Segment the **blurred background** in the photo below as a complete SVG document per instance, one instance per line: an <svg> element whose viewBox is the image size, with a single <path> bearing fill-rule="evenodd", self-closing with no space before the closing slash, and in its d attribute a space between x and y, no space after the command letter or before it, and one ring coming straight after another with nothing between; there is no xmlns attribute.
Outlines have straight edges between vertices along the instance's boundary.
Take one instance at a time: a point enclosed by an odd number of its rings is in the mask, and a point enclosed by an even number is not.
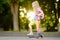
<svg viewBox="0 0 60 40"><path fill-rule="evenodd" d="M33 13L32 9L33 11L32 6L33 5L31 5L33 1L36 1L34 0L0 0L0 31L17 31L21 32L22 30L22 32L27 31L29 30L28 26L29 20L27 18L27 14L30 14ZM36 0L40 3L39 4L45 15L45 17L41 22L41 31L44 32L60 32L60 0ZM35 25L33 25L33 26L33 30L35 33L36 29ZM29 16L30 15L28 15L28 16Z"/></svg>

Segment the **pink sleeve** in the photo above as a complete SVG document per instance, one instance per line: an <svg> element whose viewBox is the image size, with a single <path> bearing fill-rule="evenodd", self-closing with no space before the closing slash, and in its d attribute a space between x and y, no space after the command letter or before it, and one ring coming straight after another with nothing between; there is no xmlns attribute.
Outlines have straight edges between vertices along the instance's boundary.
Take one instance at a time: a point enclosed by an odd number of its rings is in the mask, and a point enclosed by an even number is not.
<svg viewBox="0 0 60 40"><path fill-rule="evenodd" d="M41 13L41 9L39 7L37 10L38 13Z"/></svg>

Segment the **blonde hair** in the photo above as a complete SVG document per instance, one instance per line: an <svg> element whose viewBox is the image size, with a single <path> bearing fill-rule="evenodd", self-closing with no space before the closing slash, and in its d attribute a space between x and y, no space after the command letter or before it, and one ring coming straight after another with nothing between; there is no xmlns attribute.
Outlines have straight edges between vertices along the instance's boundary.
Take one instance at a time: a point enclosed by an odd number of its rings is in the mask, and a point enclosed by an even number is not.
<svg viewBox="0 0 60 40"><path fill-rule="evenodd" d="M34 1L32 4L32 7L39 7L39 5L38 1Z"/></svg>

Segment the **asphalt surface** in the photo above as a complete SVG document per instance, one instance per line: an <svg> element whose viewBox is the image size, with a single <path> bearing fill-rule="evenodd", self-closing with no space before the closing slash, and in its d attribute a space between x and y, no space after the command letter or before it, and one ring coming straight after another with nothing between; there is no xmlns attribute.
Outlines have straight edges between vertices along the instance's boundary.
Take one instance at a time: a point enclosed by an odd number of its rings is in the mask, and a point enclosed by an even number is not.
<svg viewBox="0 0 60 40"><path fill-rule="evenodd" d="M29 32L0 32L0 40L60 40L60 32L45 32L41 33L45 36L42 38L38 38L40 39L34 38L28 38L26 34ZM36 32L34 32L34 35L36 35Z"/></svg>
<svg viewBox="0 0 60 40"><path fill-rule="evenodd" d="M48 37L40 38L38 39L34 38L22 37L0 37L0 40L60 40L60 37Z"/></svg>
<svg viewBox="0 0 60 40"><path fill-rule="evenodd" d="M14 36L19 37L26 37L28 35L25 35L29 33L27 32L0 32L0 37L3 37L5 36L8 37L6 36L13 37L11 36L16 37ZM60 32L42 32L42 33L44 36L45 37L60 37ZM34 35L37 36L37 34L38 33L34 32Z"/></svg>

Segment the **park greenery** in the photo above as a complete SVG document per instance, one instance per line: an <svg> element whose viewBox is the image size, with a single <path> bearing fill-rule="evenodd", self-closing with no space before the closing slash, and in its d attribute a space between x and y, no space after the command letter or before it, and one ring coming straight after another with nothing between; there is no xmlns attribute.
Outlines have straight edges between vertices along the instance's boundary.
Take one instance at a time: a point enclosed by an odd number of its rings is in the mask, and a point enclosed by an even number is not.
<svg viewBox="0 0 60 40"><path fill-rule="evenodd" d="M28 26L29 21L26 17L29 11L32 11L32 5L31 5L33 1L36 1L34 0L0 0L0 30L1 28L5 31L10 31L10 30L14 31L27 30L29 29ZM40 6L43 11L45 15L44 19L41 21L41 27L44 28L45 26L46 30L44 31L58 31L58 25L59 21L58 21L60 16L59 12L60 13L59 11L60 9L59 10L60 2L59 4L60 0L36 0L39 2ZM33 27L34 30L36 27ZM34 24L33 26L35 26ZM25 9L25 10L24 11L24 9ZM25 11L26 11L26 12L25 13ZM23 16L22 17L22 15L23 15Z"/></svg>

